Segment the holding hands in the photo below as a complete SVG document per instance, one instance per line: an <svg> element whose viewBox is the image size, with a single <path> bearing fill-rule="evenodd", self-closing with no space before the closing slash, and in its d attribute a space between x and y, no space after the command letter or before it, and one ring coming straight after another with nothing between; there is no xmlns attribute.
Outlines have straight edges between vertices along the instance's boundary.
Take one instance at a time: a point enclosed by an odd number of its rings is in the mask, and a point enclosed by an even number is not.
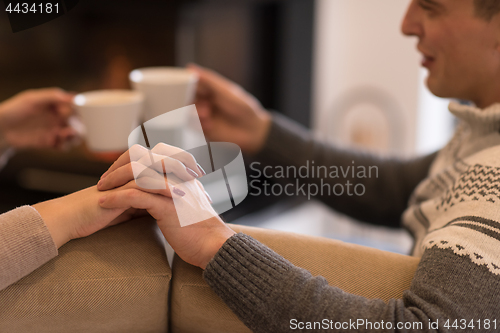
<svg viewBox="0 0 500 333"><path fill-rule="evenodd" d="M58 248L70 240L88 236L102 229L128 220L132 218L149 214L156 219L159 227L166 239L180 257L188 263L204 268L228 238L235 234L220 218L211 207L209 198L198 179L204 172L192 155L178 148L159 143L152 151L138 145L134 146L122 155L101 178L98 185L63 197L37 204L33 206L41 215L54 241ZM182 226L174 200L194 201L188 203L188 208L194 210L202 210L207 218L198 223ZM180 180L178 184L169 184L163 175L169 173L169 182L172 178ZM156 162L151 164L151 158Z"/></svg>
<svg viewBox="0 0 500 333"><path fill-rule="evenodd" d="M175 205L183 199L191 210L208 210L210 198L197 178L205 173L190 154L172 146L160 144L150 152L139 146L135 146L121 156L102 177L97 187L102 193L98 204L103 208L125 211L129 209L146 210L157 222L164 236L176 252L184 261L204 269L226 240L234 234L213 210L211 216L202 222L182 227ZM261 150L267 137L271 124L271 116L261 105L257 99L245 91L241 87L212 71L191 64L188 68L197 73L199 77L196 95L196 105L204 133L210 141L235 142L245 153L256 154ZM176 178L185 186L181 188L171 181ZM164 177L168 173L176 175L167 181Z"/></svg>
<svg viewBox="0 0 500 333"><path fill-rule="evenodd" d="M206 174L191 154L165 144L160 144L151 150L136 145L122 155L101 178L98 185L60 198L34 205L46 223L57 246L61 246L69 240L87 236L101 229L141 215L149 214L156 219L159 227L166 239L180 257L188 263L204 268L234 231L226 226L211 206L211 199L197 178ZM263 147L271 125L271 116L254 97L237 85L214 72L191 64L190 69L198 73L199 81L196 96L196 106L205 134L210 140L236 143L245 153L257 154ZM44 89L23 92L0 104L0 133L10 146L17 148L44 147L59 148L78 134L68 125L73 96L58 89ZM194 224L185 225L179 210L182 205L184 213L198 215Z"/></svg>
<svg viewBox="0 0 500 333"><path fill-rule="evenodd" d="M112 210L125 211L132 209L144 210L157 220L158 225L164 236L176 252L184 261L204 269L226 240L235 233L225 224L210 206L210 198L196 177L204 175L204 171L196 162L192 155L177 148L164 144L159 144L150 152L145 148L136 145L122 155L103 176L98 184L97 188L103 192L99 200L99 205L103 208ZM190 213L204 213L207 219L198 223L182 226L174 200L187 201L181 203L187 205L188 209L202 211ZM172 173L184 183L181 190L174 184L169 185L164 177L163 173ZM157 162L152 164L151 160Z"/></svg>

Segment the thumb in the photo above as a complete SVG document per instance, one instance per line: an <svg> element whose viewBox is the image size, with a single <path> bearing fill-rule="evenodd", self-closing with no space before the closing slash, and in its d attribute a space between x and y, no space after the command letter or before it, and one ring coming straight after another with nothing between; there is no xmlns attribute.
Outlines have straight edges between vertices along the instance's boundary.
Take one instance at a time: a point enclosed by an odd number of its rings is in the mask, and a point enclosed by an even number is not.
<svg viewBox="0 0 500 333"><path fill-rule="evenodd" d="M134 189L126 189L112 192L104 195L99 198L98 202L100 207L108 209L127 209L131 208L142 209L148 209L152 208L152 202L148 198L147 193Z"/></svg>
<svg viewBox="0 0 500 333"><path fill-rule="evenodd" d="M127 209L131 208L147 210L151 216L157 220L161 220L168 216L177 216L177 214L172 199L158 194L152 194L136 189L123 189L125 190L110 191L99 198L98 202L100 207L109 209L116 208Z"/></svg>

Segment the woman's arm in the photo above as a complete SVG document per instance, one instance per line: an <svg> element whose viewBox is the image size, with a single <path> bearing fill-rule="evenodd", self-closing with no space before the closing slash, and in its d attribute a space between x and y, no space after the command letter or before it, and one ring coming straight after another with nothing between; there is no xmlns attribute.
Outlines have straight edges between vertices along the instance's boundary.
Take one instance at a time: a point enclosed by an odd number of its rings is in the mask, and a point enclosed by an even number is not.
<svg viewBox="0 0 500 333"><path fill-rule="evenodd" d="M30 273L56 256L60 247L70 240L87 236L106 227L129 219L136 214L140 213L135 210L103 209L98 204L99 193L95 186L66 196L30 206L24 206L0 215L0 291Z"/></svg>
<svg viewBox="0 0 500 333"><path fill-rule="evenodd" d="M24 206L0 215L0 290L5 288L56 256L57 256L57 248L43 220L37 210L29 206Z"/></svg>
<svg viewBox="0 0 500 333"><path fill-rule="evenodd" d="M86 237L106 227L128 220L132 217L148 213L142 210L120 207L112 209L103 208L97 203L101 194L97 189L97 185L63 197L16 209L0 216L0 290L17 281L57 255L57 249L72 239ZM188 181L204 173L190 154L178 154L178 149L171 147L174 151L173 155L150 167L158 166L162 171L162 165L181 179ZM110 168L110 172L116 170L105 179L122 183L121 173L127 176L126 182L134 179L134 171L132 166L140 162L130 163L130 156L128 151ZM153 192L158 193L163 197L168 198L172 195L161 174L161 181L159 185L163 185L163 190L157 183L160 179L154 179L155 183L146 183L150 185L155 185ZM141 161L141 157L147 161L156 154L151 155L147 149L134 145L134 156ZM154 149L164 152L172 152L165 145L159 145Z"/></svg>

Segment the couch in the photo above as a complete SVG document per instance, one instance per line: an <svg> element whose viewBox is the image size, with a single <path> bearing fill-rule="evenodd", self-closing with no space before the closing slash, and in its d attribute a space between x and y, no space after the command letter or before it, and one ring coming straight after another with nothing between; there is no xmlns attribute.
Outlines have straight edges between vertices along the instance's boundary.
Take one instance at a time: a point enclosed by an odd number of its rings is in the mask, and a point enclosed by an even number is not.
<svg viewBox="0 0 500 333"><path fill-rule="evenodd" d="M151 218L142 218L106 229L86 238L72 241L61 248L58 256L21 280L0 292L0 331L9 333L44 332L172 332L177 333L190 332L251 332L244 325L204 282L201 269L188 264L175 255L171 269L165 251L163 236ZM415 258L333 240L290 233L235 225L230 226L237 232L243 232L257 239L298 266L308 269L314 275L323 275L331 285L337 286L348 292L367 297L386 300L400 297L409 286L419 261Z"/></svg>

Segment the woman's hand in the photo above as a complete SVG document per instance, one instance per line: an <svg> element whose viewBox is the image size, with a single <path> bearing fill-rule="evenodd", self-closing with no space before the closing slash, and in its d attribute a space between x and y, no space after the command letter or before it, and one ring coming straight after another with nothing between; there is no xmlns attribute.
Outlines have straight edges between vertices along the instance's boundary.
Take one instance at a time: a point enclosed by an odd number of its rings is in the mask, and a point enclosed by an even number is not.
<svg viewBox="0 0 500 333"><path fill-rule="evenodd" d="M162 143L158 143L151 151L139 145L135 145L119 157L107 171L102 176L97 186L100 191L105 191L122 186L135 179L138 185L151 193L162 194L171 198L172 194L163 174L172 174L176 176L180 182L185 182L194 180L199 177L205 175L205 172L192 155L182 149ZM174 186L172 191L181 197L185 194L181 189ZM195 182L200 186L199 182Z"/></svg>
<svg viewBox="0 0 500 333"><path fill-rule="evenodd" d="M204 269L210 260L224 243L234 232L224 224L208 202L210 198L199 181L190 173L197 172L203 175L203 171L192 155L178 148L164 144L159 144L151 152L140 146L135 146L121 156L103 176L98 185L98 189L104 191L98 203L104 208L126 210L131 208L145 210L156 220L163 234L169 243L183 260ZM164 173L173 173L180 183L170 191L167 181L164 177ZM163 167L153 166L151 161L163 161L163 165L155 162ZM138 180L137 174L139 170L141 174ZM188 168L193 172L186 172Z"/></svg>
<svg viewBox="0 0 500 333"><path fill-rule="evenodd" d="M57 88L51 88L47 89L29 90L20 93L0 104L0 137L3 137L10 146L16 148L43 148L47 147L60 148L64 146L78 135L74 129L68 123L68 119L72 112L71 104L73 95Z"/></svg>
<svg viewBox="0 0 500 333"><path fill-rule="evenodd" d="M147 214L145 211L139 211L135 209L128 210L124 208L106 209L99 206L98 200L101 195L95 186L68 195L63 197L32 205L39 213L47 226L52 237L57 247L59 248L70 240L88 236L106 227L126 221L134 217Z"/></svg>
<svg viewBox="0 0 500 333"><path fill-rule="evenodd" d="M260 151L264 144L268 134L271 122L271 115L263 108L258 100L233 82L229 81L213 71L191 64L188 68L198 74L199 78L196 95L196 106L204 132L211 141L232 142L238 145L244 153L254 154Z"/></svg>

